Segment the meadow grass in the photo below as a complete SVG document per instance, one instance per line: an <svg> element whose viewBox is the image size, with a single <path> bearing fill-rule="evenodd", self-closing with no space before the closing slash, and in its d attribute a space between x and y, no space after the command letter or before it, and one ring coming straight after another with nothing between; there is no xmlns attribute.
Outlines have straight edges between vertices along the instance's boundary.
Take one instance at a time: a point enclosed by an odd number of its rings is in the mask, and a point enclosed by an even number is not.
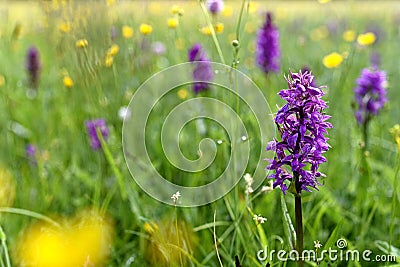
<svg viewBox="0 0 400 267"><path fill-rule="evenodd" d="M318 85L327 85L325 100L329 103L328 113L333 127L329 132L331 149L326 153L327 162L320 167L326 175L319 190L303 194L304 245L306 249L314 249L314 241L319 240L326 249L335 247L336 239L345 238L349 249L373 250L372 256L392 254L397 256L395 262L381 263L387 265L400 264L400 224L398 176L399 152L389 129L399 122L398 112L400 89L396 79L400 73L397 57L400 50L400 7L396 1L369 2L355 1L334 1L324 4L313 1L259 1L245 2L240 27L237 28L242 1L226 1L226 11L217 18L211 17L210 23L222 22L225 28L213 38L199 31L208 24L198 1L117 1L85 2L63 1L23 2L6 1L0 4L0 74L4 79L0 86L0 161L1 165L0 216L13 266L52 266L26 262L29 258L20 248L37 235L29 234L30 227L38 221L48 222L43 227L57 233L58 226L82 230L87 221L79 219L83 211L94 210L97 216L107 219L103 231L108 233L102 241L82 235L84 239L106 243L99 251L106 255L91 262L99 266L235 266L235 255L243 266L292 266L295 262L265 261L257 260L257 252L263 248L291 250L294 198L289 194L284 197L279 189L266 193L254 192L248 196L243 178L229 194L209 205L193 208L182 208L162 204L147 195L135 184L126 166L121 142L122 122L118 115L120 108L127 105L138 87L153 74L175 64L186 62L188 50L194 43L201 43L212 61L231 64L237 58L237 68L251 78L261 89L274 114L283 103L276 93L287 86L283 76L307 66L312 70ZM220 175L232 154L229 148L227 134L217 123L205 120L208 136L214 140L224 140L211 167L192 176L172 166L164 155L160 139L160 127L171 109L181 102L196 97L189 84L172 91L154 109L146 132L148 151L154 166L168 180L187 186L206 184ZM364 68L370 66L370 55L376 52L381 56L380 68L388 73L388 104L371 123L369 130L369 145L366 160L370 173L363 172L362 135L353 114L355 80ZM282 55L280 72L266 76L255 66L254 57L256 31L263 21L262 11L271 10L279 30ZM251 174L258 163L259 153L265 153L258 136L255 120L246 105L214 85L204 96L226 101L239 113L249 131L251 155L245 171ZM110 133L103 141L103 150L91 150L84 121L95 118L106 118ZM36 92L30 89L25 66L26 51L32 45L38 47L41 62L40 83ZM196 122L187 124L180 137L182 153L190 159L196 159L198 145L203 136L198 133ZM359 34L371 30L376 31L378 39L372 46L360 47L355 41L345 42L341 36L347 29ZM313 266L377 266L377 262L333 261L325 258L320 262L306 262ZM322 62L322 57L334 51L347 56L338 68L327 69ZM185 10L176 29L167 28L167 19L173 17L170 10L174 4ZM120 48L109 67L105 62L107 51L115 43ZM167 52L159 55L153 52L152 45L157 41L164 43ZM138 27L143 23L151 24L153 31L148 35L141 34ZM122 34L123 26L133 27L133 38L125 38ZM26 155L27 144L33 144L38 150L33 158ZM253 219L254 215L261 215L269 220L259 225ZM49 246L40 256L44 258L58 250ZM74 84L69 88L62 83L65 76L71 77ZM240 48L235 52L231 42L237 38L239 33ZM87 39L87 47L76 47L78 39ZM110 31L114 28L117 34L112 40ZM6 259L5 249L1 249L2 259ZM78 244L69 248L83 250ZM69 30L60 29L65 22ZM217 40L220 50L215 49Z"/></svg>

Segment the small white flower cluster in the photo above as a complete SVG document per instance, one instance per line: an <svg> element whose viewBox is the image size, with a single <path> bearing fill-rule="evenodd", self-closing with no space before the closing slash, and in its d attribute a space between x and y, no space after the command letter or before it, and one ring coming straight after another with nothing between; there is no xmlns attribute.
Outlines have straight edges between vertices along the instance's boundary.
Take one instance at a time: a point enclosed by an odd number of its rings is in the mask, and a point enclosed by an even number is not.
<svg viewBox="0 0 400 267"><path fill-rule="evenodd" d="M269 182L269 186L263 186L261 190L261 193L268 193L274 190L273 186L273 182L271 179Z"/></svg>
<svg viewBox="0 0 400 267"><path fill-rule="evenodd" d="M179 198L181 195L182 194L178 191L172 195L171 198L174 202L175 205L179 199Z"/></svg>
<svg viewBox="0 0 400 267"><path fill-rule="evenodd" d="M256 215L256 213L253 217L253 221L254 219L257 223L258 224L262 224L266 222L267 220L267 218L260 216L262 215Z"/></svg>
<svg viewBox="0 0 400 267"><path fill-rule="evenodd" d="M317 250L322 247L322 245L319 240L315 240L317 241L314 241L314 246L316 250Z"/></svg>
<svg viewBox="0 0 400 267"><path fill-rule="evenodd" d="M253 179L249 173L246 173L243 178L244 178L246 185L246 194L250 194L254 192L253 188L252 187Z"/></svg>

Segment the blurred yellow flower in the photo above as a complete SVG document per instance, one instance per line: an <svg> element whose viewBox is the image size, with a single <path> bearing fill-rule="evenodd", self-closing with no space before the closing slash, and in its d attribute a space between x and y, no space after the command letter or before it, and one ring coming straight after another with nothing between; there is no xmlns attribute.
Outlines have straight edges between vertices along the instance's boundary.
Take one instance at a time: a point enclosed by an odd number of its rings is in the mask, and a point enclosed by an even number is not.
<svg viewBox="0 0 400 267"><path fill-rule="evenodd" d="M81 39L77 41L76 42L76 47L79 48L84 48L88 46L88 41L85 39Z"/></svg>
<svg viewBox="0 0 400 267"><path fill-rule="evenodd" d="M324 4L329 2L332 0L318 0L319 3Z"/></svg>
<svg viewBox="0 0 400 267"><path fill-rule="evenodd" d="M60 24L59 27L58 27L61 32L65 33L69 33L71 30L71 23L69 22L64 22Z"/></svg>
<svg viewBox="0 0 400 267"><path fill-rule="evenodd" d="M257 25L253 22L247 22L245 25L245 30L246 32L252 34L250 33L254 33L257 29Z"/></svg>
<svg viewBox="0 0 400 267"><path fill-rule="evenodd" d="M107 54L108 54L112 56L114 56L118 54L119 50L119 46L116 44L114 44L108 49Z"/></svg>
<svg viewBox="0 0 400 267"><path fill-rule="evenodd" d="M250 53L254 53L256 48L256 46L254 42L249 42L248 46L248 50Z"/></svg>
<svg viewBox="0 0 400 267"><path fill-rule="evenodd" d="M344 40L344 41L349 42L353 42L355 40L356 36L356 32L352 30L346 30L343 34L342 36Z"/></svg>
<svg viewBox="0 0 400 267"><path fill-rule="evenodd" d="M187 98L188 96L188 91L184 88L182 89L180 89L177 94L179 99L182 99L183 100Z"/></svg>
<svg viewBox="0 0 400 267"><path fill-rule="evenodd" d="M258 8L258 4L254 2L249 2L248 7L248 12L251 14L256 12Z"/></svg>
<svg viewBox="0 0 400 267"><path fill-rule="evenodd" d="M224 5L224 8L222 12L222 15L226 17L229 17L233 15L233 7L229 5Z"/></svg>
<svg viewBox="0 0 400 267"><path fill-rule="evenodd" d="M16 193L16 185L15 180L11 172L2 166L0 166L0 207L4 207L11 206L13 205Z"/></svg>
<svg viewBox="0 0 400 267"><path fill-rule="evenodd" d="M116 2L116 0L106 0L106 2L107 6L111 6L115 4Z"/></svg>
<svg viewBox="0 0 400 267"><path fill-rule="evenodd" d="M162 12L162 8L160 4L159 5L158 1L149 1L150 3L148 7L149 11L150 14L154 14L157 15L161 13Z"/></svg>
<svg viewBox="0 0 400 267"><path fill-rule="evenodd" d="M111 67L113 63L113 56L111 54L107 53L105 60L105 66L107 67Z"/></svg>
<svg viewBox="0 0 400 267"><path fill-rule="evenodd" d="M171 13L175 15L180 15L181 17L184 13L184 9L177 5L173 5L171 9Z"/></svg>
<svg viewBox="0 0 400 267"><path fill-rule="evenodd" d="M25 230L18 247L18 259L21 266L56 267L98 266L105 262L110 253L110 247L112 243L113 235L113 230L111 223L97 213L90 211L75 218L67 219L63 226L58 228L54 226L50 226L43 223L35 223Z"/></svg>
<svg viewBox="0 0 400 267"><path fill-rule="evenodd" d="M208 26L203 26L205 27L200 28L200 32L205 35L209 35L208 36L212 35L212 31L211 30Z"/></svg>
<svg viewBox="0 0 400 267"><path fill-rule="evenodd" d="M390 132L393 136L397 145L398 152L400 153L400 125L398 124L394 125L390 130Z"/></svg>
<svg viewBox="0 0 400 267"><path fill-rule="evenodd" d="M0 75L0 87L4 86L5 84L5 77L2 75Z"/></svg>
<svg viewBox="0 0 400 267"><path fill-rule="evenodd" d="M323 65L328 68L335 68L339 66L342 62L343 60L343 56L337 53L338 52L334 52L328 55L323 58Z"/></svg>
<svg viewBox="0 0 400 267"><path fill-rule="evenodd" d="M218 24L214 25L215 32L218 34L223 32L224 28L224 24L222 23L216 23Z"/></svg>
<svg viewBox="0 0 400 267"><path fill-rule="evenodd" d="M122 28L122 34L124 38L128 39L133 37L133 28L129 26L124 25Z"/></svg>
<svg viewBox="0 0 400 267"><path fill-rule="evenodd" d="M144 35L148 35L152 33L153 29L151 25L147 24L144 24L144 23L140 25L140 32Z"/></svg>
<svg viewBox="0 0 400 267"><path fill-rule="evenodd" d="M371 32L366 32L368 33L360 34L357 38L357 43L362 46L367 46L373 44L375 42L376 38L375 34Z"/></svg>
<svg viewBox="0 0 400 267"><path fill-rule="evenodd" d="M317 41L322 40L328 37L329 33L329 32L326 26L321 26L311 31L310 36L313 41Z"/></svg>
<svg viewBox="0 0 400 267"><path fill-rule="evenodd" d="M185 40L183 38L179 38L175 40L175 46L178 50L182 50L185 49Z"/></svg>
<svg viewBox="0 0 400 267"><path fill-rule="evenodd" d="M176 18L169 18L167 21L167 23L168 27L173 29L177 27L179 24L179 20Z"/></svg>
<svg viewBox="0 0 400 267"><path fill-rule="evenodd" d="M64 76L63 79L63 83L65 87L69 88L73 87L74 83L71 77L67 75L68 76Z"/></svg>

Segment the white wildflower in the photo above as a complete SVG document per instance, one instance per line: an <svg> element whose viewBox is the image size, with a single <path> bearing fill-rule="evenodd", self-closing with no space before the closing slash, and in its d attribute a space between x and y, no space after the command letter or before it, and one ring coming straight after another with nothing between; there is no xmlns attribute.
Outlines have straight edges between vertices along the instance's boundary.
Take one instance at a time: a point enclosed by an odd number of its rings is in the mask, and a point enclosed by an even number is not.
<svg viewBox="0 0 400 267"><path fill-rule="evenodd" d="M253 221L254 219L258 224L262 224L266 222L267 220L267 218L260 216L262 215L256 215L256 213L253 217Z"/></svg>

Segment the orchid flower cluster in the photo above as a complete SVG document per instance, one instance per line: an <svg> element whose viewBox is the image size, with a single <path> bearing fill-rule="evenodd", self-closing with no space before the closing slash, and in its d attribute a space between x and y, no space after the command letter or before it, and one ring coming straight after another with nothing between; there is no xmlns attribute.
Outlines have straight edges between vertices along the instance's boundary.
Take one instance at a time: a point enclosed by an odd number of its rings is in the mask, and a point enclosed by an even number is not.
<svg viewBox="0 0 400 267"><path fill-rule="evenodd" d="M327 160L322 156L329 148L325 134L327 134L327 129L333 126L327 121L330 117L323 112L327 105L321 97L325 94L321 87L317 87L313 85L314 77L310 71L306 71L297 73L290 73L290 76L286 78L289 88L282 90L278 93L280 97L288 102L278 111L275 121L281 135L281 142L275 139L268 143L267 150L275 151L276 155L274 159L269 159L270 163L266 169L275 171L268 178L275 178L274 187L280 186L281 189L285 194L288 189L295 194L300 195L302 190L309 191L311 187L316 189L320 184L317 179L324 175L318 171L320 164ZM289 189L285 183L287 179L291 184ZM290 171L285 167L290 167Z"/></svg>

